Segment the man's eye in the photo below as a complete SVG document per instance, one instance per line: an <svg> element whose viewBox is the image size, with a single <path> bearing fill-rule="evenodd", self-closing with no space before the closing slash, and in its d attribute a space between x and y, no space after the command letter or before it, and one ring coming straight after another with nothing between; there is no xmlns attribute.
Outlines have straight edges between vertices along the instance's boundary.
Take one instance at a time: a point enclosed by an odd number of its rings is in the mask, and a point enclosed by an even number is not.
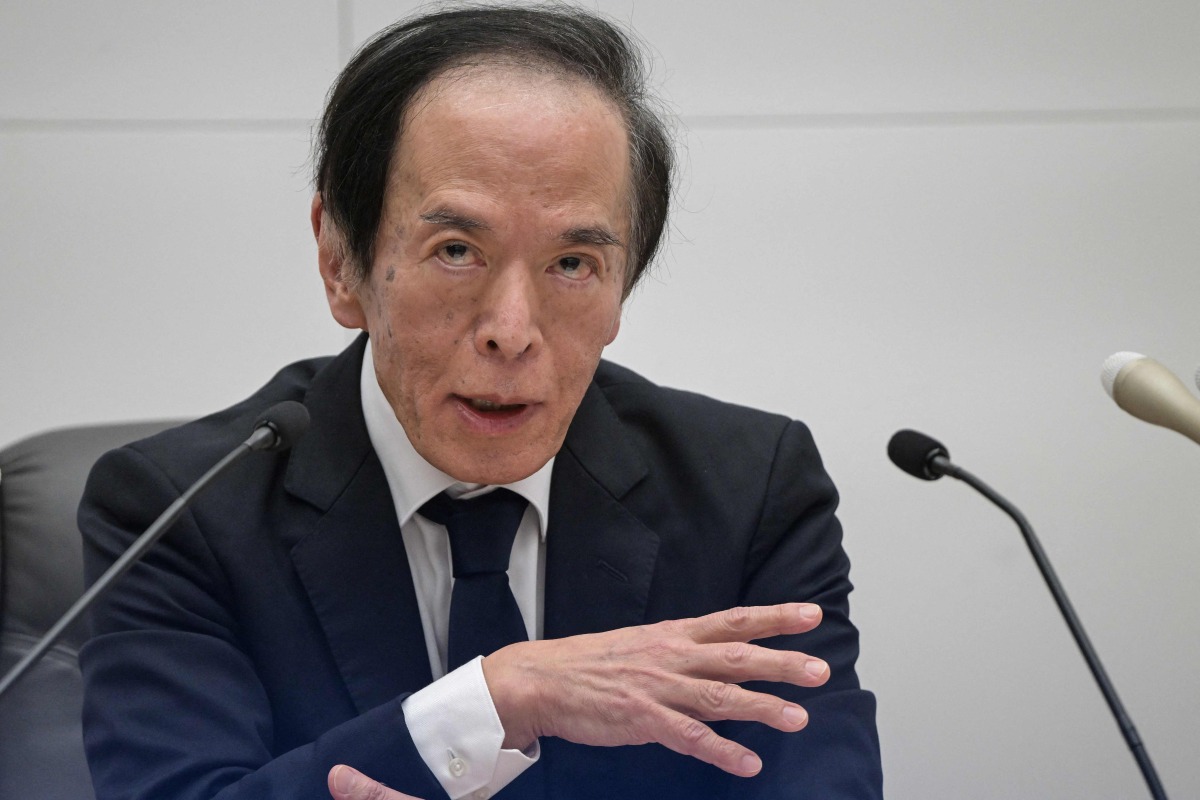
<svg viewBox="0 0 1200 800"><path fill-rule="evenodd" d="M559 259L557 263L557 267L560 273L569 278L580 279L584 278L590 275L592 271L589 264L585 262L582 258L574 256L567 256Z"/></svg>
<svg viewBox="0 0 1200 800"><path fill-rule="evenodd" d="M471 255L470 247L461 243L452 243L442 247L441 252L444 260L453 265L464 265L469 263Z"/></svg>

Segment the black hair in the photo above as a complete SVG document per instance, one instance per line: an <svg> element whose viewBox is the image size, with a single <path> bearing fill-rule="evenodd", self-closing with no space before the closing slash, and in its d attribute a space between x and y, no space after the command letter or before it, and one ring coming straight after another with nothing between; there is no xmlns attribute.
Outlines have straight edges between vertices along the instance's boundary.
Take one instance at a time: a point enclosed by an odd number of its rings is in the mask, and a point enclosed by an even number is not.
<svg viewBox="0 0 1200 800"><path fill-rule="evenodd" d="M493 58L518 65L553 69L589 82L614 103L624 117L631 155L630 240L627 245L626 295L640 279L659 248L669 209L673 164L672 140L647 88L647 77L640 48L630 36L600 16L570 6L462 6L403 20L379 32L354 55L330 90L317 137L315 182L324 206L342 237L353 280L365 279L370 269L392 157L407 106L434 78L457 66Z"/></svg>

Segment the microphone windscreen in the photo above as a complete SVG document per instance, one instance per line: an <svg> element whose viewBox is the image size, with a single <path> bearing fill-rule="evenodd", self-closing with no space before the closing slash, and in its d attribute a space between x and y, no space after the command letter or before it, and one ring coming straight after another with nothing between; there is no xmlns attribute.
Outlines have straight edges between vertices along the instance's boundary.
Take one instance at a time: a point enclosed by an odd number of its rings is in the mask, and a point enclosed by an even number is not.
<svg viewBox="0 0 1200 800"><path fill-rule="evenodd" d="M940 443L931 437L912 429L903 429L894 434L888 444L888 456L895 465L908 474L923 480L934 480L941 477L941 473L933 471L931 467L932 459L938 456L949 459L948 450Z"/></svg>
<svg viewBox="0 0 1200 800"><path fill-rule="evenodd" d="M1106 393L1115 400L1115 383L1120 372L1130 363L1146 358L1143 354L1127 351L1121 351L1111 355L1103 361L1101 372L1101 380Z"/></svg>
<svg viewBox="0 0 1200 800"><path fill-rule="evenodd" d="M309 413L304 405L296 401L283 401L267 409L256 421L254 426L256 430L266 425L275 432L275 441L267 450L284 450L295 444L307 431L310 421Z"/></svg>

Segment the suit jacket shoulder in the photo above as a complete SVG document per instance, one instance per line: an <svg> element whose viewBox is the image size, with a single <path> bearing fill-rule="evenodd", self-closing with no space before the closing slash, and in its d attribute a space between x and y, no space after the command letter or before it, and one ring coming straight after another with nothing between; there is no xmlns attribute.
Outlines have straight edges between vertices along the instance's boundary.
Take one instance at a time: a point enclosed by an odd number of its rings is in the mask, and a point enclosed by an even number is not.
<svg viewBox="0 0 1200 800"><path fill-rule="evenodd" d="M328 356L299 361L284 367L252 395L230 407L130 444L131 448L144 454L158 463L183 486L191 483L218 460L250 435L255 420L272 405L287 400L302 402L316 375L333 361L334 357Z"/></svg>
<svg viewBox="0 0 1200 800"><path fill-rule="evenodd" d="M567 437L565 449L592 467L597 476L643 518L652 519L651 528L702 527L730 545L741 539L748 548L752 540L769 535L773 521L786 526L787 520L773 520L779 503L789 504L795 511L821 508L830 520L825 534L840 545L840 530L832 516L839 499L806 425L784 416L720 401L692 392L658 386L630 370L602 361L594 382ZM619 490L627 487L611 476L623 473L630 493L626 498Z"/></svg>

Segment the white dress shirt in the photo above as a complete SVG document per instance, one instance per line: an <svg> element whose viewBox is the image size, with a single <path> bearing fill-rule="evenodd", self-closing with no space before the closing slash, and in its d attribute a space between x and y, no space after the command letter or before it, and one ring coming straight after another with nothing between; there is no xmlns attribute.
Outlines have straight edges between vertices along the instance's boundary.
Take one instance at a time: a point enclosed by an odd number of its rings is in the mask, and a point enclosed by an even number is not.
<svg viewBox="0 0 1200 800"><path fill-rule="evenodd" d="M416 452L378 384L368 340L361 372L362 408L369 437L384 470L395 507L410 568L434 682L407 698L402 704L407 726L418 752L450 797L484 800L504 787L538 759L541 747L535 742L528 752L502 749L504 731L483 676L482 658L476 658L446 675L450 600L453 581L447 530L416 512L427 501L445 490L453 497L473 497L496 487L462 483L437 469ZM530 501L515 538L508 571L511 588L531 639L542 637L545 534L547 528L552 460L530 477L504 486Z"/></svg>

